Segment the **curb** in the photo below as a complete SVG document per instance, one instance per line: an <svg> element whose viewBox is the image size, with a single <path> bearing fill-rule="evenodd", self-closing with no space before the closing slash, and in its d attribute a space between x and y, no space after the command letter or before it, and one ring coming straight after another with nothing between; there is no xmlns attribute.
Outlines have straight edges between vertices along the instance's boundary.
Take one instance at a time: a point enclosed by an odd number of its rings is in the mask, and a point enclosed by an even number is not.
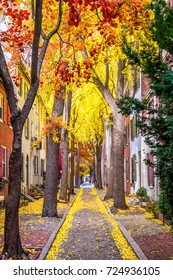
<svg viewBox="0 0 173 280"><path fill-rule="evenodd" d="M109 214L110 214L110 215L117 223L122 233L136 254L139 259L142 260L148 260L148 259L144 253L139 246L128 232L119 221L117 221L115 217L113 215L110 210L107 209ZM105 207L107 208L106 205Z"/></svg>
<svg viewBox="0 0 173 280"><path fill-rule="evenodd" d="M104 202L105 201L102 201L97 191L97 194L100 200L104 205L107 211L112 218L117 222L118 226L125 238L132 248L137 256L140 260L148 260L148 259L144 253L139 246L132 237L123 226L120 222L116 220L116 219L109 209L107 207Z"/></svg>
<svg viewBox="0 0 173 280"><path fill-rule="evenodd" d="M78 194L78 192L75 197L73 199L71 203L65 212L62 218L54 230L51 234L48 240L42 250L38 258L36 259L39 260L44 260L54 240L57 234L65 220L68 213L76 198Z"/></svg>
<svg viewBox="0 0 173 280"><path fill-rule="evenodd" d="M139 246L132 237L122 225L119 221L116 220L116 222L117 222L120 229L124 236L127 240L129 244L130 244L137 256L140 260L148 260L148 259L144 253Z"/></svg>

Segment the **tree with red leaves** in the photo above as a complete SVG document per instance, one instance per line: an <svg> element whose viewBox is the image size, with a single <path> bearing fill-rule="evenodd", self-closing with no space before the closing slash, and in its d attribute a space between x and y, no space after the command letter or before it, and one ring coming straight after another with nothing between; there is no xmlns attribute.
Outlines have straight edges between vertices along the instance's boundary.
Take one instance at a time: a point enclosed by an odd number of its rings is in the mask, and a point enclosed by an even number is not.
<svg viewBox="0 0 173 280"><path fill-rule="evenodd" d="M30 111L39 87L41 69L45 54L50 40L59 29L62 17L62 1L60 0L58 4L58 9L57 22L54 28L46 35L42 29L43 7L43 0L37 0L33 11L32 11L34 22L34 29L30 32L32 36L28 36L28 32L30 29L24 21L29 20L29 12L20 6L16 6L15 1L6 1L2 1L1 6L4 12L4 18L6 15L6 20L7 30L0 33L0 78L2 79L6 92L11 114L11 124L13 128L13 138L12 151L9 164L9 193L6 201L5 218L4 246L1 258L4 259L26 259L26 253L22 247L19 231L19 221L18 212L20 199L21 177L22 160L21 156L22 138L23 127ZM4 51L7 44L13 47L13 54L17 52L19 54L26 52L26 42L28 43L27 47L29 48L29 44L31 43L29 51L31 52L31 83L28 95L22 109L18 109L17 102L15 96L15 89L6 60Z"/></svg>

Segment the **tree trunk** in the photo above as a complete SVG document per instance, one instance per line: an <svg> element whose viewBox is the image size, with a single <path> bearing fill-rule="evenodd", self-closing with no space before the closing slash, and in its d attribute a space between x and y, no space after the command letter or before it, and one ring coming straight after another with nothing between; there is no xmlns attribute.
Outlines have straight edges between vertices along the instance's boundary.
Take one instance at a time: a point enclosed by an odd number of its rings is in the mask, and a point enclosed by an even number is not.
<svg viewBox="0 0 173 280"><path fill-rule="evenodd" d="M78 183L79 185L79 179L80 165L80 144L78 141L77 159L76 160L76 168L75 183L75 187L79 187Z"/></svg>
<svg viewBox="0 0 173 280"><path fill-rule="evenodd" d="M6 207L5 211L4 242L4 246L2 254L2 258L22 259L26 259L26 256L21 244L21 241L19 231L19 219L18 212L20 201L21 181L22 159L21 155L22 139L22 129L20 117L20 110L18 115L15 119L13 125L13 132L14 136L12 148L12 152L10 157L9 166L9 181L8 190L9 190L7 199L5 203Z"/></svg>
<svg viewBox="0 0 173 280"><path fill-rule="evenodd" d="M122 209L126 209L128 208L125 201L124 182L124 119L122 115L123 114L118 113L118 109L117 108L114 112L113 117L113 149L112 149L114 161L113 163L114 171L113 173L114 177L113 195L114 201L113 209L112 210L116 208Z"/></svg>
<svg viewBox="0 0 173 280"><path fill-rule="evenodd" d="M124 182L124 126L124 119L121 113L118 113L118 109L116 104L116 100L120 98L124 92L124 77L122 73L125 64L125 60L119 60L118 71L117 88L116 99L112 95L110 90L108 87L108 81L109 75L108 73L109 67L106 67L106 74L107 80L104 85L101 80L97 77L93 76L93 80L103 96L110 107L112 111L113 117L113 148L112 152L114 157L113 164L114 170L113 174L114 178L114 185L113 189L114 205L112 211L116 208L124 209L128 208L125 201Z"/></svg>
<svg viewBox="0 0 173 280"><path fill-rule="evenodd" d="M51 132L49 136L48 149L48 156L46 170L45 188L44 193L44 200L42 212L42 217L57 217L57 200L58 180L58 159L60 146L60 142L54 142L52 133ZM52 113L53 118L54 117L58 116L62 116L63 112L64 103L64 99L62 99L62 95L60 94L59 94L57 99L54 100L54 105ZM60 138L61 133L61 129L59 127L58 129L58 137Z"/></svg>
<svg viewBox="0 0 173 280"><path fill-rule="evenodd" d="M71 166L70 181L70 194L74 195L74 135L72 132L71 137Z"/></svg>
<svg viewBox="0 0 173 280"><path fill-rule="evenodd" d="M34 34L32 46L31 67L31 83L29 91L25 102L20 112L17 108L16 96L15 95L13 83L9 72L4 53L0 43L0 78L2 79L4 87L6 92L11 115L11 123L13 127L14 141L13 139L12 153L10 157L9 168L9 193L8 197L6 201L5 220L4 233L4 239L3 258L22 259L27 258L23 249L22 249L19 232L19 223L18 212L20 200L21 178L22 159L21 155L22 139L23 126L26 120L31 109L39 86L40 74L42 65L44 58L49 42L54 34L56 34L60 26L62 15L62 5L63 1L59 0L59 12L56 27L47 35L49 36L44 36L43 41L42 47L40 49L40 38L42 30L42 7L43 1L39 0L35 2Z"/></svg>
<svg viewBox="0 0 173 280"><path fill-rule="evenodd" d="M42 212L42 217L57 217L57 200L58 180L58 161L59 147L59 143L53 141L53 136L50 132L48 146L48 154L46 170L45 188L44 193L44 202Z"/></svg>
<svg viewBox="0 0 173 280"><path fill-rule="evenodd" d="M111 129L111 147L110 151L111 149L110 156L110 163L108 173L108 183L105 198L104 196L104 200L109 200L107 199L113 198L113 194L114 178L114 166L113 168L114 160L114 156L112 150L113 152L113 134Z"/></svg>
<svg viewBox="0 0 173 280"><path fill-rule="evenodd" d="M68 179L68 130L65 128L63 128L62 131L61 140L62 158L62 173L61 182L60 195L60 199L63 200L67 201L67 197ZM65 107L65 120L67 124L69 126L71 108L72 94L72 92L70 91L67 96Z"/></svg>
<svg viewBox="0 0 173 280"><path fill-rule="evenodd" d="M62 200L68 201L67 200L67 196L68 178L68 133L67 129L62 129L62 134L61 138L62 144L61 142L62 156L62 175L61 180L60 197L58 197Z"/></svg>
<svg viewBox="0 0 173 280"><path fill-rule="evenodd" d="M102 189L102 174L101 170L102 154L102 148L101 144L97 143L96 148L96 158L97 162L96 167L97 165L96 178L97 178L96 183L96 188L98 189Z"/></svg>
<svg viewBox="0 0 173 280"><path fill-rule="evenodd" d="M125 200L124 179L124 118L122 114L120 113L118 108L116 104L113 106L115 107L112 113L113 113L113 148L114 164L113 162L114 170L114 183L113 192L114 204L112 210L113 212L116 208L123 209L127 209L128 207L126 204ZM118 72L117 93L117 97L115 98L119 99L123 94L124 92L124 77L122 73L123 70L125 66L125 60L121 60L119 61Z"/></svg>

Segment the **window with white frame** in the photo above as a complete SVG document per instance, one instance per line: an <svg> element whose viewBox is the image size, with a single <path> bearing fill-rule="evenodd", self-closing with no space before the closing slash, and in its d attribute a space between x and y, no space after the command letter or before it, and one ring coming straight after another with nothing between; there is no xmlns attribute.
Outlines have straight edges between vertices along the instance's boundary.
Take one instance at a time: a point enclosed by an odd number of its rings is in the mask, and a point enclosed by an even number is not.
<svg viewBox="0 0 173 280"><path fill-rule="evenodd" d="M135 153L131 159L132 168L131 171L132 172L131 175L132 179L132 183L136 182L136 155Z"/></svg>
<svg viewBox="0 0 173 280"><path fill-rule="evenodd" d="M5 178L6 178L6 148L4 147L2 147L2 177Z"/></svg>
<svg viewBox="0 0 173 280"><path fill-rule="evenodd" d="M0 120L4 121L3 120L4 116L4 98L0 93Z"/></svg>

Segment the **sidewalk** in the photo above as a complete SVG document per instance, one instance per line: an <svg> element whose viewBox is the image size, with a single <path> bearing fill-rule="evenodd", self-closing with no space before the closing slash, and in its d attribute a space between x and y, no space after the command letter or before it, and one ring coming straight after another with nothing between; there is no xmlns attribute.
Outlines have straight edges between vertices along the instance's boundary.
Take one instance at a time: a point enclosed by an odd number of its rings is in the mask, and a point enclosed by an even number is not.
<svg viewBox="0 0 173 280"><path fill-rule="evenodd" d="M71 197L71 202L65 203L67 202L62 202L58 203L58 215L62 218L46 218L48 217L43 218L41 217L43 201L43 198L37 200L33 202L29 202L29 205L23 206L19 209L19 213L20 233L22 245L25 250L29 251L29 255L28 258L33 260L37 259L42 251L46 245L50 237L52 237L52 233L57 230L61 225L73 201L74 197ZM4 209L0 208L0 254L3 248L4 236L3 237L4 231Z"/></svg>
<svg viewBox="0 0 173 280"><path fill-rule="evenodd" d="M138 245L145 255L147 259L152 260L173 260L173 234L170 229L167 225L163 226L163 223L157 219L153 219L151 214L146 213L146 211L138 206L129 205L129 209L124 211L119 210L117 214L111 216L118 222L121 229L124 233L127 239L131 242L131 238L133 239L132 246L134 242ZM97 192L102 200L105 194L105 190L101 190ZM107 209L111 207L110 202L104 202L107 208Z"/></svg>
<svg viewBox="0 0 173 280"><path fill-rule="evenodd" d="M133 260L138 259L131 247L121 232L115 220L108 213L103 203L100 199L95 189L81 189L74 203L69 212L65 221L57 235L45 259L52 260L52 259L65 260L120 260L124 259Z"/></svg>
<svg viewBox="0 0 173 280"><path fill-rule="evenodd" d="M74 200L69 203L58 203L58 214L63 215L63 218L41 218L41 214L43 199L38 200L20 208L20 230L22 245L25 249L30 251L29 259L63 259L67 260L76 259L80 260L133 259L166 260L173 260L173 236L168 226L163 226L161 221L152 219L150 215L146 215L145 210L137 206L130 206L128 210L124 211L119 211L115 216L107 212L113 202L110 200L103 203L102 201L105 194L105 189L97 191L94 189L81 189L76 197L70 197ZM0 208L0 252L2 251L3 245L3 238L4 210Z"/></svg>

